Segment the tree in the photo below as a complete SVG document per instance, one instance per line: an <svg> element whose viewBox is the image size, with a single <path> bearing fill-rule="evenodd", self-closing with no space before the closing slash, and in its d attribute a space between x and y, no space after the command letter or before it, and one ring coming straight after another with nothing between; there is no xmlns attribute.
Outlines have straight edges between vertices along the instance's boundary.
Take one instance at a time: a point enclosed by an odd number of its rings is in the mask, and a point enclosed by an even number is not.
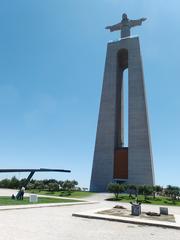
<svg viewBox="0 0 180 240"><path fill-rule="evenodd" d="M50 179L49 178L48 183L57 183L59 182L55 179Z"/></svg>
<svg viewBox="0 0 180 240"><path fill-rule="evenodd" d="M118 201L119 195L120 193L124 191L124 186L120 184L116 183L109 183L107 188L110 193L114 193L116 201L117 199Z"/></svg>
<svg viewBox="0 0 180 240"><path fill-rule="evenodd" d="M59 184L55 182L50 182L48 185L48 190L51 192L59 191Z"/></svg>
<svg viewBox="0 0 180 240"><path fill-rule="evenodd" d="M0 183L0 187L3 188L9 188L10 184L10 180L6 178L6 179L1 180Z"/></svg>
<svg viewBox="0 0 180 240"><path fill-rule="evenodd" d="M157 192L159 194L161 191L162 193L163 187L159 186L160 185L156 185L154 186L153 187L153 198L155 199Z"/></svg>
<svg viewBox="0 0 180 240"><path fill-rule="evenodd" d="M48 185L49 181L49 179L46 179L42 180L42 181L44 185Z"/></svg>
<svg viewBox="0 0 180 240"><path fill-rule="evenodd" d="M58 191L61 189L67 191L69 193L74 190L77 190L81 191L81 189L76 187L78 184L79 183L75 180L69 181L71 180L62 181L58 181L55 179L51 179L37 180L31 179L27 187L29 189L38 189L39 191L43 190L52 191ZM27 180L26 178L19 180L18 180L15 176L10 179L6 179L0 180L0 188L18 188L24 186Z"/></svg>
<svg viewBox="0 0 180 240"><path fill-rule="evenodd" d="M62 180L58 181L59 186L60 190L64 187L63 186L64 181L60 181Z"/></svg>
<svg viewBox="0 0 180 240"><path fill-rule="evenodd" d="M72 182L72 190L76 189L75 188L78 184L79 183L75 180L70 181Z"/></svg>
<svg viewBox="0 0 180 240"><path fill-rule="evenodd" d="M138 189L136 185L128 185L127 188L129 194L129 198L133 198L132 194L133 195L134 193L135 197L137 197L137 193Z"/></svg>
<svg viewBox="0 0 180 240"><path fill-rule="evenodd" d="M9 188L15 189L19 188L19 180L14 176L13 176L10 181L9 184Z"/></svg>
<svg viewBox="0 0 180 240"><path fill-rule="evenodd" d="M176 186L174 186L168 185L166 189L165 190L165 194L169 196L174 203L175 203L175 199L176 200L179 195L180 197L180 188Z"/></svg>
<svg viewBox="0 0 180 240"><path fill-rule="evenodd" d="M153 187L149 185L144 185L144 196L145 200L147 200L147 196L152 194L153 190Z"/></svg>
<svg viewBox="0 0 180 240"><path fill-rule="evenodd" d="M19 182L19 187L25 186L24 185L26 182L26 178L22 178Z"/></svg>
<svg viewBox="0 0 180 240"><path fill-rule="evenodd" d="M63 186L63 190L68 191L70 193L74 186L75 185L71 182L73 181L67 180L65 182L64 180Z"/></svg>
<svg viewBox="0 0 180 240"><path fill-rule="evenodd" d="M153 186L149 185L140 185L138 188L139 195L140 194L144 195L144 200L146 201L147 200L147 196L152 194L153 192Z"/></svg>
<svg viewBox="0 0 180 240"><path fill-rule="evenodd" d="M38 189L39 191L39 192L43 190L44 190L44 186L43 181L39 180L36 180L34 184L35 189Z"/></svg>
<svg viewBox="0 0 180 240"><path fill-rule="evenodd" d="M76 180L69 181L71 180L67 180L63 182L62 189L66 191L70 192L75 189L75 186L79 184L78 183Z"/></svg>
<svg viewBox="0 0 180 240"><path fill-rule="evenodd" d="M35 189L35 184L31 183L30 182L27 186L27 189L31 190Z"/></svg>

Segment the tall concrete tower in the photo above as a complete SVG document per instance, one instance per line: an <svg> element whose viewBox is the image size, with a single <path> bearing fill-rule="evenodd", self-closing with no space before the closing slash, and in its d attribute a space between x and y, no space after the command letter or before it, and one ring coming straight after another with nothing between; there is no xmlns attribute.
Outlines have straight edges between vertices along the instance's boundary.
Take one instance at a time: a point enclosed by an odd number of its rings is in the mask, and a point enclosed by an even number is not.
<svg viewBox="0 0 180 240"><path fill-rule="evenodd" d="M148 118L146 98L144 81L142 60L141 56L139 38L137 37L130 37L130 28L141 24L147 19L143 18L136 20L129 20L126 14L124 14L121 22L116 25L105 27L111 31L121 30L121 40L109 43L107 46L107 52L105 65L103 85L101 99L99 114L94 155L91 180L90 189L91 191L100 192L107 191L107 186L110 182L114 181L131 184L143 184L154 185L154 174ZM128 147L124 147L124 115L123 74L125 69L128 69Z"/></svg>

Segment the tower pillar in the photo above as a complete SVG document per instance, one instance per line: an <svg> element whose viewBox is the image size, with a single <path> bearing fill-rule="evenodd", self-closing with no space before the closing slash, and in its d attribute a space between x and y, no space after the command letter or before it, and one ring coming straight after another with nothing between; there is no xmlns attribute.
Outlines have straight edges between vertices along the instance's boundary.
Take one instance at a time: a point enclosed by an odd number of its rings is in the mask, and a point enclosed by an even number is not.
<svg viewBox="0 0 180 240"><path fill-rule="evenodd" d="M102 91L99 114L96 139L90 188L91 191L100 192L106 191L109 183L113 181L120 181L132 184L154 184L154 179L153 164L151 148L148 119L146 97L145 92L143 70L140 48L139 39L137 36L132 38L126 38L116 42L108 43ZM128 67L128 97L129 101L128 105L128 148L124 148L124 114L123 71Z"/></svg>

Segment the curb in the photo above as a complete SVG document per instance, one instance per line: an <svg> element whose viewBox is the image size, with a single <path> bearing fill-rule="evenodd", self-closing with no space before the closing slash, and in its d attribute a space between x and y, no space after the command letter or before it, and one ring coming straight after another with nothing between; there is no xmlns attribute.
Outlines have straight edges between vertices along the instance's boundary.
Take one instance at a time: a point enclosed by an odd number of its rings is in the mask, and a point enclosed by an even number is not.
<svg viewBox="0 0 180 240"><path fill-rule="evenodd" d="M167 228L171 228L180 230L180 225L179 225L175 223L160 222L148 220L145 221L136 219L130 219L132 218L126 219L128 218L122 217L112 216L93 213L94 214L84 213L73 213L72 216L77 217L87 218L90 219L103 220L117 222L121 222L125 223L136 224L152 226Z"/></svg>
<svg viewBox="0 0 180 240"><path fill-rule="evenodd" d="M9 205L8 207L6 206L0 206L0 212L3 211L15 210L30 209L38 208L55 207L71 206L76 205L81 205L94 204L98 202L77 202L73 203L73 202L71 203L58 203L42 204L26 205Z"/></svg>

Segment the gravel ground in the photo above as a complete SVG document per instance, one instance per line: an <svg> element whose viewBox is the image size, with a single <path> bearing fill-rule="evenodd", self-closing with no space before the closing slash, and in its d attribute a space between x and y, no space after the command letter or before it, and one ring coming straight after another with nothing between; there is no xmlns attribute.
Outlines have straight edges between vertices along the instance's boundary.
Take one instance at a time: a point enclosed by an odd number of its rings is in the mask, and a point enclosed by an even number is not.
<svg viewBox="0 0 180 240"><path fill-rule="evenodd" d="M45 208L31 209L4 211L0 211L0 240L51 240L93 240L91 239L100 240L147 240L180 240L180 230L169 229L157 227L143 226L131 224L98 220L80 218L76 217L72 217L72 213L81 212L92 209L97 209L106 207L111 208L115 203L102 201L106 194L98 194L95 196L89 198L92 200L102 200L100 203L87 205ZM156 211L160 207L144 205L144 210L150 210ZM180 214L180 208L173 207L169 208L171 213ZM128 206L127 204L123 204L124 206Z"/></svg>

